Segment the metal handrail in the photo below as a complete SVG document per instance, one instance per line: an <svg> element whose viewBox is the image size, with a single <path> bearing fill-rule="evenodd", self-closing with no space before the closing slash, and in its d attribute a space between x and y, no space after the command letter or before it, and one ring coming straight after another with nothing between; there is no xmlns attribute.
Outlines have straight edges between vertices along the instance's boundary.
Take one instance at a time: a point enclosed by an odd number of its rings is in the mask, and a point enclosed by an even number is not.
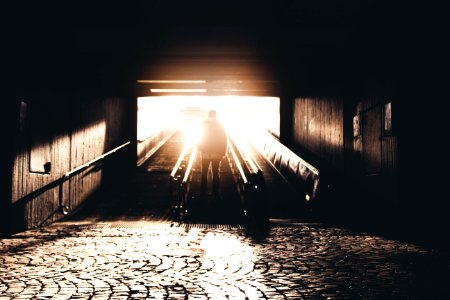
<svg viewBox="0 0 450 300"><path fill-rule="evenodd" d="M255 146L269 164L280 176L286 182L296 191L299 191L304 194L304 198L306 203L316 199L318 194L322 192L324 186L330 187L330 184L319 184L319 178L322 183L323 181L323 177L319 169L313 166L291 150L270 134L266 133L264 137L260 138L260 142L254 142ZM319 187L321 190L319 193Z"/></svg>
<svg viewBox="0 0 450 300"><path fill-rule="evenodd" d="M233 141L236 145L236 147L238 150L244 163L247 167L248 171L252 174L258 174L262 170L258 163L256 161L254 157L249 151L248 147L246 147L240 142L236 143L235 139Z"/></svg>
<svg viewBox="0 0 450 300"><path fill-rule="evenodd" d="M79 172L95 164L106 157L114 153L123 148L131 143L130 141L127 142L113 149L82 165L70 171L63 175L63 177L70 177Z"/></svg>
<svg viewBox="0 0 450 300"><path fill-rule="evenodd" d="M251 153L250 152L248 147L242 143L237 142L232 138L230 138L228 155L231 169L239 196L242 202L244 215L247 217L259 215L263 204L259 201L264 185L264 179L262 170Z"/></svg>
<svg viewBox="0 0 450 300"><path fill-rule="evenodd" d="M170 175L170 193L172 200L172 213L178 214L178 218L182 218L186 211L184 207L185 205L188 192L189 192L190 184L189 180L197 150L194 144L186 144L183 148L174 166ZM183 161L186 162L188 156L190 156L186 167L185 163L183 166L182 165ZM189 150L191 153L189 154Z"/></svg>
<svg viewBox="0 0 450 300"><path fill-rule="evenodd" d="M182 181L183 184L187 183L188 180L193 166L193 164L195 160L197 153L197 147L194 147L191 153L187 168Z"/></svg>
<svg viewBox="0 0 450 300"><path fill-rule="evenodd" d="M228 139L228 148L226 154L239 196L242 201L244 216L254 216L260 214L259 209L254 207L264 205L255 200L259 198L264 188L264 178L261 168L252 154L243 142L239 144L229 134ZM174 166L170 175L170 193L172 201L172 212L179 221L184 220L189 214L188 204L190 200L192 174L195 161L198 156L198 152L197 147L193 144L184 146Z"/></svg>
<svg viewBox="0 0 450 300"><path fill-rule="evenodd" d="M249 176L257 175L258 174L262 173L262 169L254 157L250 152L249 150L249 146L245 145L242 141L237 141L233 138L230 139L230 144L234 146L237 150L237 155L238 160L245 168L245 173Z"/></svg>
<svg viewBox="0 0 450 300"><path fill-rule="evenodd" d="M236 162L236 166L240 174L244 184L248 184L248 180L244 170L237 154L236 153L235 149L234 151L234 146L232 142L229 142L229 151L231 152L234 162Z"/></svg>
<svg viewBox="0 0 450 300"><path fill-rule="evenodd" d="M66 173L59 178L32 192L16 201L15 204L22 205L28 202L47 191L50 189L55 187L59 185L60 192L59 195L59 208L64 214L68 214L70 207L62 206L62 187L63 183L69 179L76 174L77 174L95 164L96 164L112 154L123 148L127 146L132 142L129 141L109 151L86 163Z"/></svg>
<svg viewBox="0 0 450 300"><path fill-rule="evenodd" d="M182 162L190 149L191 149L192 145L185 145L181 152L175 165L173 169L172 170L171 175L170 173L171 178L177 178L175 177L180 168Z"/></svg>

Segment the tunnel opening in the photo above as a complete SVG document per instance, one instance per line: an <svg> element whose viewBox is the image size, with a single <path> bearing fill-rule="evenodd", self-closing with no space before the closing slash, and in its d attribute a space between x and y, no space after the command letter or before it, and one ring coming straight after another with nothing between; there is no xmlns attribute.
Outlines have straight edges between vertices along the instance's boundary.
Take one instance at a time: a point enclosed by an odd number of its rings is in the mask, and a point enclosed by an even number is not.
<svg viewBox="0 0 450 300"><path fill-rule="evenodd" d="M181 130L187 140L194 142L198 138L201 122L206 119L208 111L212 109L216 110L218 119L223 123L228 133L239 139L246 140L252 140L259 134L269 133L278 138L280 134L280 97L222 95L209 96L200 96L151 96L138 98L137 135L138 166L147 159L174 133Z"/></svg>

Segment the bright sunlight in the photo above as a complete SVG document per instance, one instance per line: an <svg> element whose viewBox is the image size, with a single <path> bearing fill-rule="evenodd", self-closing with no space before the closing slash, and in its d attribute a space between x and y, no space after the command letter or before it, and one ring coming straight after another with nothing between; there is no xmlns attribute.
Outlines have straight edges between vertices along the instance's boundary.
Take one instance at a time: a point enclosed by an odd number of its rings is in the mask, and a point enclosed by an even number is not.
<svg viewBox="0 0 450 300"><path fill-rule="evenodd" d="M236 139L244 140L250 140L260 133L269 131L278 136L280 119L279 112L279 97L235 96L152 96L138 98L138 129L137 136L139 141L142 141L157 134L163 130L170 129L176 130L181 129L185 131L186 144L194 143L198 138L201 123L207 116L208 111L212 109L216 110L218 119L223 123L226 128L228 133Z"/></svg>

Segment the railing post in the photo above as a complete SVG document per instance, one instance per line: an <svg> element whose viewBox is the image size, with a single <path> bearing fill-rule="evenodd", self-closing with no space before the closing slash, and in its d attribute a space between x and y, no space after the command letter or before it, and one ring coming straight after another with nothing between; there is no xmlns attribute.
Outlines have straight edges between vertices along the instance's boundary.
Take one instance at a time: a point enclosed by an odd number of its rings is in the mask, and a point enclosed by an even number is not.
<svg viewBox="0 0 450 300"><path fill-rule="evenodd" d="M63 215L66 215L71 211L70 204L66 205L63 205L64 189L63 190L64 184L64 182L69 178L65 175L63 175L60 179L61 183L60 181L58 192L59 192L58 196L59 200L59 209Z"/></svg>

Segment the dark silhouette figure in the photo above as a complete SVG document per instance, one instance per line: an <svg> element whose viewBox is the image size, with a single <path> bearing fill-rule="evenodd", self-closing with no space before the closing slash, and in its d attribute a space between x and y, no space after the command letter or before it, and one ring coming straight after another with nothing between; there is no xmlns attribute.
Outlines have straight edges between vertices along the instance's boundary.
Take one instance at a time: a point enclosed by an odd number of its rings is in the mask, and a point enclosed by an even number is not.
<svg viewBox="0 0 450 300"><path fill-rule="evenodd" d="M202 196L206 196L207 186L207 177L210 164L212 168L213 188L213 193L215 197L219 196L220 179L219 175L221 160L225 156L227 148L227 136L224 127L217 119L215 110L210 110L208 113L208 117L203 123L203 131L199 142L197 146L198 149L201 154L202 162L201 192Z"/></svg>

